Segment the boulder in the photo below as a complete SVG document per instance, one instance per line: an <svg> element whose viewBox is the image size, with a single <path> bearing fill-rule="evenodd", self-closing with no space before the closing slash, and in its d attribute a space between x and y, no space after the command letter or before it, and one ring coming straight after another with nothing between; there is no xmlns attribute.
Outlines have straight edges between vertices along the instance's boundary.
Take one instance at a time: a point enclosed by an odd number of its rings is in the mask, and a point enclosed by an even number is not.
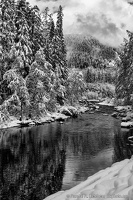
<svg viewBox="0 0 133 200"><path fill-rule="evenodd" d="M118 113L116 112L115 112L111 114L112 117L117 118L118 117Z"/></svg>
<svg viewBox="0 0 133 200"><path fill-rule="evenodd" d="M133 127L133 121L129 122L123 122L121 123L121 127L125 128L129 128Z"/></svg>
<svg viewBox="0 0 133 200"><path fill-rule="evenodd" d="M78 112L76 108L72 106L65 107L65 106L61 108L60 109L60 113L66 115L66 116L70 116L74 118L76 118L78 116Z"/></svg>
<svg viewBox="0 0 133 200"><path fill-rule="evenodd" d="M133 136L129 136L128 138L128 142L133 144Z"/></svg>
<svg viewBox="0 0 133 200"><path fill-rule="evenodd" d="M65 119L61 117L60 117L55 120L61 122L65 121Z"/></svg>
<svg viewBox="0 0 133 200"><path fill-rule="evenodd" d="M131 111L131 106L118 106L114 108L116 109L115 110L121 113L129 111Z"/></svg>
<svg viewBox="0 0 133 200"><path fill-rule="evenodd" d="M68 116L72 116L72 114L68 108L67 107L63 107L60 109L60 113L65 115Z"/></svg>
<svg viewBox="0 0 133 200"><path fill-rule="evenodd" d="M123 118L127 117L127 114L124 112L120 113L119 114L120 117L125 117Z"/></svg>
<svg viewBox="0 0 133 200"><path fill-rule="evenodd" d="M73 119L74 118L77 118L78 117L78 113L77 109L71 106L69 106L68 109L72 114Z"/></svg>
<svg viewBox="0 0 133 200"><path fill-rule="evenodd" d="M122 118L122 122L126 122L131 121L131 117L129 116L125 116L127 117Z"/></svg>

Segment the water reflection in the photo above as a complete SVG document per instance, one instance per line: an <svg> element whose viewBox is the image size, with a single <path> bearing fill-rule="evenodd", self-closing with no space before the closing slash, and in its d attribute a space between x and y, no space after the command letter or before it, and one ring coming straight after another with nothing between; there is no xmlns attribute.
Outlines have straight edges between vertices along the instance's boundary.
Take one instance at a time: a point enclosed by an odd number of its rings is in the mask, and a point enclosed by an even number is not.
<svg viewBox="0 0 133 200"><path fill-rule="evenodd" d="M29 129L25 128L20 130L15 130L9 133L5 132L5 133L1 139L0 146L0 200L10 200L25 199L27 200L32 199L36 199L41 200L50 194L60 190L62 186L62 182L64 171L65 166L66 148L66 140L62 137L61 132L60 126L58 123L57 126L54 126L54 135L48 135L49 132L52 133L52 125L45 126L45 131L43 126L37 127L33 129Z"/></svg>
<svg viewBox="0 0 133 200"><path fill-rule="evenodd" d="M133 136L133 129L125 129L120 127L120 125L118 126L114 126L115 130L114 128L114 143L113 141L114 151L113 162L118 162L127 158L129 158L130 159L133 154L133 146L130 145L128 141L128 137L131 136Z"/></svg>
<svg viewBox="0 0 133 200"><path fill-rule="evenodd" d="M58 123L44 124L46 125L31 128L15 129L17 128L1 131L0 137L0 200L42 200L47 196L60 190L65 190L70 188L85 180L88 176L92 175L100 170L111 166L113 162L119 161L131 156L133 150L126 143L128 136L133 134L133 132L121 131L120 125L120 121L113 118L109 115L104 117L102 113L90 115L86 113L76 119L70 119L63 124Z"/></svg>
<svg viewBox="0 0 133 200"><path fill-rule="evenodd" d="M72 187L85 180L91 175L104 168L111 166L112 162L113 151L112 144L112 140L114 132L113 128L114 124L114 119L109 116L103 116L103 114L97 114L92 115L84 114L82 117L76 120L67 123L65 127L66 134L68 135L68 141L66 155L66 161L65 174L63 179L63 183L62 190L70 189Z"/></svg>

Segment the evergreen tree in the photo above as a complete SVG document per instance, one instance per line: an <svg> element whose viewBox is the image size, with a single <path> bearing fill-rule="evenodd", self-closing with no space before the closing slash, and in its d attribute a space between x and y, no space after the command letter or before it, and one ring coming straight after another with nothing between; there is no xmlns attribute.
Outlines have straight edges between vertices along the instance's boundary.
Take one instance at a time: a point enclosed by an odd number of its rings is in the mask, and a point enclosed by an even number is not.
<svg viewBox="0 0 133 200"><path fill-rule="evenodd" d="M51 41L53 38L55 34L55 26L52 16L50 16L50 23L49 30L50 28L49 33L49 40Z"/></svg>
<svg viewBox="0 0 133 200"><path fill-rule="evenodd" d="M63 10L61 5L60 5L57 13L57 17L56 28L56 33L62 40L63 38Z"/></svg>
<svg viewBox="0 0 133 200"><path fill-rule="evenodd" d="M31 8L29 12L29 16L27 20L28 20L29 28L29 32L31 44L32 52L32 61L34 61L36 52L41 48L39 47L44 47L45 43L45 39L43 34L43 30L41 16L39 12L39 8L36 6L35 6Z"/></svg>
<svg viewBox="0 0 133 200"><path fill-rule="evenodd" d="M56 35L56 39L55 43L56 41L58 46L57 52L58 52L57 54L59 62L59 66L61 67L62 75L63 79L65 79L67 75L66 64L66 47L64 42L63 27L63 11L62 6L59 6L59 8L57 14L56 30L55 35Z"/></svg>
<svg viewBox="0 0 133 200"><path fill-rule="evenodd" d="M29 96L28 91L26 85L26 81L23 77L23 73L22 72L24 68L23 60L21 56L20 56L16 58L16 59L12 65L11 69L7 71L4 75L4 81L5 79L8 83L8 86L11 90L12 91L12 95L9 98L9 99L4 102L4 104L7 109L10 108L9 111L11 110L10 106L12 106L20 111L21 117L21 121L23 118L23 111L25 107L25 106L29 106L30 102L29 101ZM13 105L11 104L14 103Z"/></svg>
<svg viewBox="0 0 133 200"><path fill-rule="evenodd" d="M46 110L46 101L47 103L50 101L51 97L52 96L50 96L53 91L54 81L55 78L54 73L53 73L51 64L46 61L43 49L41 49L36 53L35 57L35 61L32 63L31 68L29 75L27 79L27 87L30 95L30 99L31 105L30 112L33 113L38 116Z"/></svg>
<svg viewBox="0 0 133 200"><path fill-rule="evenodd" d="M52 15L50 14L48 7L41 15L38 6L31 7L29 3L25 0L1 0L0 5L0 76L0 116L5 112L4 119L10 114L21 115L21 119L27 115L28 110L40 116L43 111L48 110L54 111L57 100L60 104L66 91L65 84L67 71L66 62L66 50L64 42L63 30L62 26L63 22L63 15L62 8L60 5L57 17L56 29Z"/></svg>
<svg viewBox="0 0 133 200"><path fill-rule="evenodd" d="M24 67L23 71L23 75L24 79L28 74L29 70L29 64L31 64L32 60L31 61L32 55L32 51L31 46L32 48L32 43L30 39L29 28L28 22L27 21L27 17L26 17L28 13L27 10L29 11L29 8L26 7L28 7L25 0L20 0L17 2L16 9L16 16L15 23L17 30L16 36L15 38L15 42L12 48L12 51L15 51L15 55L16 57L21 56L21 57L23 61Z"/></svg>
<svg viewBox="0 0 133 200"><path fill-rule="evenodd" d="M5 99L7 94L8 94L9 90L6 83L3 79L3 76L5 72L9 69L10 69L12 61L10 57L9 53L14 42L15 35L16 31L14 22L15 16L15 4L14 0L10 1L12 0L7 1L5 0L1 0L0 5L0 94L2 101L1 101L2 103Z"/></svg>
<svg viewBox="0 0 133 200"><path fill-rule="evenodd" d="M15 13L15 5L14 1L10 0L9 1L3 0L1 0L0 5L0 11L1 9L0 16L0 45L2 49L3 57L5 54L5 53L9 52L14 41L15 33L15 27L14 23Z"/></svg>
<svg viewBox="0 0 133 200"><path fill-rule="evenodd" d="M120 54L120 59L118 63L118 76L116 86L116 92L117 98L123 98L126 104L130 103L131 94L133 89L133 33L132 33L128 31L128 36L129 40L125 40L124 43L122 50L122 52Z"/></svg>
<svg viewBox="0 0 133 200"><path fill-rule="evenodd" d="M52 57L51 53L50 48L52 41L52 40L54 36L55 27L53 19L51 14L49 14L49 10L47 7L42 14L42 21L43 29L42 27L43 32L43 36L45 41L45 44L43 48L44 48L44 52L46 57L46 60L52 64Z"/></svg>

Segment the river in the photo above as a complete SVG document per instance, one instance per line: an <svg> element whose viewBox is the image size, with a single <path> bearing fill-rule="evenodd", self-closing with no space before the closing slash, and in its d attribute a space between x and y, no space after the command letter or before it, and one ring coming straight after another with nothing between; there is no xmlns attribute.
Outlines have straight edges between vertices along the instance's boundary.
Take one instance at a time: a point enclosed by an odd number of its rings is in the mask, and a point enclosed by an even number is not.
<svg viewBox="0 0 133 200"><path fill-rule="evenodd" d="M15 128L0 130L0 200L42 200L47 196L60 190L66 190L78 184L82 181L86 180L88 176L92 175L102 169L104 169L112 165L112 163L131 157L132 149L126 144L127 136L133 134L132 131L121 130L120 125L120 120L112 118L110 114L106 116L101 113L93 113L95 114L84 113L76 119L68 119L65 123L61 124L58 122L43 125L30 128Z"/></svg>

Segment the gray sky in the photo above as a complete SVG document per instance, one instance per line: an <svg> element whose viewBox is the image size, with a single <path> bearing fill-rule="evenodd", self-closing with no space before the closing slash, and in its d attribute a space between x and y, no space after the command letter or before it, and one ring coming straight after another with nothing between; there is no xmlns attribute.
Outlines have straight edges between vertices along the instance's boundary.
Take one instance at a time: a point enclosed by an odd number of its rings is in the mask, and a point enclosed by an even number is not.
<svg viewBox="0 0 133 200"><path fill-rule="evenodd" d="M130 5L126 2L129 0L26 0L28 1L33 5L37 4L41 11L47 6L50 8L51 12L52 12L56 11L59 5L62 5L64 10L64 33L69 34L69 33L74 34L89 34L96 37L99 40L103 43L108 44L113 46L117 46L122 42L124 37L126 37L126 30L128 30L133 31L133 6Z"/></svg>

